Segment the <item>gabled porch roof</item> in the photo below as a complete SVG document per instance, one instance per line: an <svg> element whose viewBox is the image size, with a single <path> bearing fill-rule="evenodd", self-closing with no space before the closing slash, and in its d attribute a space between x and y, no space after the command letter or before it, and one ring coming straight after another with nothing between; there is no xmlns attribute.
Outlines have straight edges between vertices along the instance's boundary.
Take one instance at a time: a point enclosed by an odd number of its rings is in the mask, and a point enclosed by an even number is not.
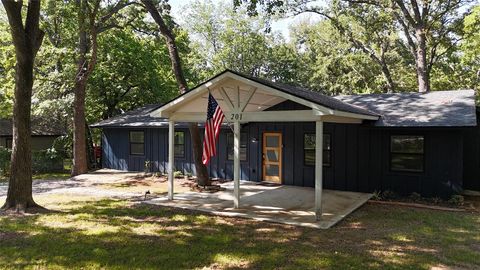
<svg viewBox="0 0 480 270"><path fill-rule="evenodd" d="M225 114L242 112L244 117L241 122L248 122L254 119L258 121L276 121L269 116L261 117L248 114L263 111L287 100L303 105L310 111L308 112L300 110L296 112L297 116L290 115L282 120L287 121L315 121L318 116L323 116L323 122L348 122L355 118L355 123L364 120L377 120L379 115L368 110L313 91L249 76L230 70L226 70L214 77L152 111L150 116L167 118L177 121L205 121L204 113L207 105L207 101L209 92L214 96ZM226 117L225 121L229 121L229 117Z"/></svg>

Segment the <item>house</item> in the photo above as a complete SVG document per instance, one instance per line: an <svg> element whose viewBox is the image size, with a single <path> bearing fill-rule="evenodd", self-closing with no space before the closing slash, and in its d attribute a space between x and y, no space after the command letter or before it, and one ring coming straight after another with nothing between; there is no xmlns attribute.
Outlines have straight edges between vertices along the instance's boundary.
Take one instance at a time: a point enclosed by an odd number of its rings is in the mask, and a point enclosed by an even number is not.
<svg viewBox="0 0 480 270"><path fill-rule="evenodd" d="M55 139L66 134L66 128L62 125L56 121L49 120L39 117L32 117L32 133L31 142L33 151L44 150L50 148L53 144ZM12 119L0 119L0 147L8 148L12 148L12 132L13 128L12 123Z"/></svg>
<svg viewBox="0 0 480 270"><path fill-rule="evenodd" d="M208 166L211 177L237 180L265 181L288 185L315 187L317 212L320 208L322 188L351 191L368 192L379 190L390 190L407 195L414 192L427 196L439 196L446 197L466 189L480 190L480 175L479 132L474 90L438 91L427 93L403 93L356 95L331 97L305 89L265 80L227 70L163 105L149 105L97 123L91 126L102 129L103 167L131 171L143 171L147 163L151 171L167 172L173 159L173 170L195 173L187 122L204 123L206 116L207 99L209 92L215 97L226 116L217 147L217 156L213 158ZM235 189L235 205L238 206L238 185Z"/></svg>

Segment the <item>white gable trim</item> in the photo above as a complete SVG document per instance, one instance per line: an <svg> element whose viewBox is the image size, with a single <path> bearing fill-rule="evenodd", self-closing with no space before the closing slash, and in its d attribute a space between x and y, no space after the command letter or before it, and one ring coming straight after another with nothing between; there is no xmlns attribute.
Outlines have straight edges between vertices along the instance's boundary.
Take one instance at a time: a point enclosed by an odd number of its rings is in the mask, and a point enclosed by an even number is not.
<svg viewBox="0 0 480 270"><path fill-rule="evenodd" d="M374 120L378 120L378 116L359 114L335 110L329 108L314 102L309 101L261 83L252 80L228 71L212 79L182 95L159 108L149 114L153 117L158 117L171 118L175 113L175 109L187 102L203 94L215 85L227 78L230 78L244 83L250 85L256 89L261 89L266 90L279 97L301 104L310 108L314 111L314 114L320 116L331 115L343 117L348 117L357 119ZM223 89L220 89L220 94L224 97L225 94ZM226 99L228 105L229 100ZM246 106L246 104L242 104L242 106Z"/></svg>

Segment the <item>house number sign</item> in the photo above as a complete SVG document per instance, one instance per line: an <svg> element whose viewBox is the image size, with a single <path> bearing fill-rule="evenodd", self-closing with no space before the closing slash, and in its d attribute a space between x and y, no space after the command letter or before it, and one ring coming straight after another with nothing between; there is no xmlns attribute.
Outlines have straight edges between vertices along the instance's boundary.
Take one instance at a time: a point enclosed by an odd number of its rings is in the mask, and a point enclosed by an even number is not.
<svg viewBox="0 0 480 270"><path fill-rule="evenodd" d="M242 120L242 113L232 113L231 116L230 120L235 120L239 121L237 120Z"/></svg>

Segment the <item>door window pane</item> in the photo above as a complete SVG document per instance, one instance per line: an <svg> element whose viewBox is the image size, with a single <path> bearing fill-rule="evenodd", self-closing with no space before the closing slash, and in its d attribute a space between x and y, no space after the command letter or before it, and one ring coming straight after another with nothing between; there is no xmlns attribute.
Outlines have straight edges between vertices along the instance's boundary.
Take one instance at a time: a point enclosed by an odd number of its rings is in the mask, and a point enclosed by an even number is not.
<svg viewBox="0 0 480 270"><path fill-rule="evenodd" d="M279 165L269 164L267 165L265 165L265 172L266 176L279 176Z"/></svg>
<svg viewBox="0 0 480 270"><path fill-rule="evenodd" d="M266 138L266 147L278 147L280 146L279 137L280 136L270 136L269 135L265 136Z"/></svg>
<svg viewBox="0 0 480 270"><path fill-rule="evenodd" d="M277 150L274 150L271 149L267 150L266 156L268 161L274 162L278 162L279 160L278 155L279 157L279 154Z"/></svg>

